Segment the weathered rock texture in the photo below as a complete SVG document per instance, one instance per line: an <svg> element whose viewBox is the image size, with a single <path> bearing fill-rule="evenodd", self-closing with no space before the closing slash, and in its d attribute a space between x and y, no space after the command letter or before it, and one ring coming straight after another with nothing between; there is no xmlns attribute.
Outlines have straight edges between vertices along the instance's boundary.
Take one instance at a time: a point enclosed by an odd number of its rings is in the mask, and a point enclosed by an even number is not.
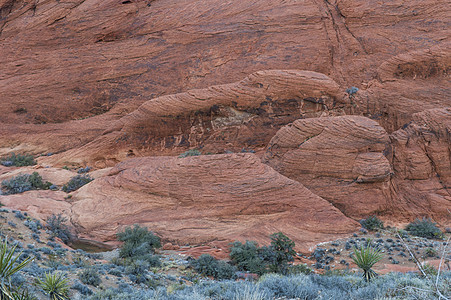
<svg viewBox="0 0 451 300"><path fill-rule="evenodd" d="M345 214L356 219L365 217L372 214L377 214L400 221L422 216L429 216L444 224L450 224L448 209L451 205L451 199L449 191L451 177L450 148L451 117L450 109L437 109L415 114L412 122L389 136L377 122L361 116L351 116L316 118L298 120L282 128L273 138L269 144L263 160L283 175L302 183L313 192L332 203Z"/></svg>
<svg viewBox="0 0 451 300"><path fill-rule="evenodd" d="M191 167L189 177L177 158L149 158L139 162L169 181L178 177L183 184L175 183L170 187L152 185L153 174L144 172L135 160L115 167L118 173L98 179L78 192L73 219L85 234L92 229L92 235L104 239L110 238L119 225L131 223L135 212L137 221L157 226L148 218L158 206L181 204L159 216L161 232L182 241L181 229L190 239L209 240L213 238L258 237L280 227L301 241L295 230L302 230L309 242L327 237L322 213L329 212L326 199L354 219L376 212L391 221L407 221L425 214L444 224L448 221L446 211L450 206L450 128L451 86L448 81L451 64L451 27L449 21L451 7L447 1L304 0L248 0L234 1L212 0L88 0L0 0L0 157L13 151L36 154L57 153L37 159L42 166L89 165L102 169L135 156L177 155L190 148L198 148L204 153L225 153L251 150L283 174L298 181L289 180L267 166L254 162L255 156L220 156L187 159ZM236 212L239 197L229 190L227 195L211 188L221 186L221 180L257 201L251 191L263 199L263 212L242 207L252 218ZM301 225L285 203L300 211L295 197L324 204L324 208ZM237 184L235 176L200 177L194 173L212 165L239 173L255 185ZM109 223L103 223L83 208L80 203L99 206ZM188 225L199 212L196 203L202 203L207 225ZM339 233L354 229L342 215ZM180 213L180 222L163 221L162 216L172 221L170 212ZM255 192L260 181L255 178L264 178L265 192ZM207 199L216 195L219 202L214 209ZM355 94L344 94L351 85L360 88ZM139 178L129 173L139 169L147 177ZM190 176L209 183L211 187L189 180ZM320 196L308 196L304 185ZM291 191L298 186L304 197ZM279 213L286 217L283 222L276 218ZM230 223L230 231L219 232ZM233 164L243 164L243 168L234 169ZM183 204L193 216L183 212ZM119 218L112 219L106 209ZM139 179L146 189L140 191ZM320 232L317 239L312 232Z"/></svg>
<svg viewBox="0 0 451 300"><path fill-rule="evenodd" d="M394 173L392 191L392 197L398 201L392 203L389 211L393 217L408 216L433 216L437 219L442 220L447 226L451 225L449 213L451 209L451 195L450 191L451 183L451 108L428 110L415 114L412 121L403 128L396 131L390 136L393 146L393 163Z"/></svg>
<svg viewBox="0 0 451 300"><path fill-rule="evenodd" d="M376 122L367 118L359 116L344 116L338 117L314 118L298 120L284 127L272 138L265 153L264 160L282 174L297 181L301 182L312 191L331 202L347 215L356 218L362 217L386 209L386 195L389 191L389 181L391 173L390 163L383 154L389 152L389 137L385 130Z"/></svg>
<svg viewBox="0 0 451 300"><path fill-rule="evenodd" d="M180 242L200 243L221 240L247 239L268 242L269 234L282 231L298 243L300 250L333 236L345 234L358 228L357 223L346 217L328 202L311 192L300 183L282 176L267 165L261 163L258 157L253 154L223 154L183 158L165 157L131 159L117 165L108 176L98 179L84 187L74 194L72 209L72 223L76 225L82 237L106 241L114 239L116 231L125 225L140 223L148 226L167 239Z"/></svg>
<svg viewBox="0 0 451 300"><path fill-rule="evenodd" d="M179 154L187 149L196 147L205 153L221 153L225 151L233 151L238 152L243 149L263 149L279 128L299 118L306 118L324 115L344 114L346 102L336 83L325 75L309 71L289 70L273 70L257 72L236 83L210 87L205 89L193 90L183 93L155 98L144 103L139 108L115 122L98 138L82 147L48 158L52 162L62 164L69 162L84 164L89 163L99 166L113 164L128 157L136 155L146 155Z"/></svg>

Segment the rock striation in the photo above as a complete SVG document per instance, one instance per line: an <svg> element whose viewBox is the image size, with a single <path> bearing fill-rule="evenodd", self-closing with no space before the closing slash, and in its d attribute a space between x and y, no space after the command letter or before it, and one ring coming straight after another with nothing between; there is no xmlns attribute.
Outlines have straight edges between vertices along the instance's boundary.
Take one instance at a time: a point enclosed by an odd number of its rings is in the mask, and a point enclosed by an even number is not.
<svg viewBox="0 0 451 300"><path fill-rule="evenodd" d="M278 173L268 166L261 163L259 158L252 153L197 156L184 158L167 157L137 158L122 162L112 169L109 175L98 179L82 188L73 195L71 223L75 224L82 238L108 241L113 240L118 229L136 223L148 226L166 239L180 244L187 243L197 244L220 240L254 240L267 243L269 234L281 231L297 242L300 249L304 249L330 237L343 235L358 229L358 223L344 216L340 211L325 200L311 192L300 183Z"/></svg>
<svg viewBox="0 0 451 300"><path fill-rule="evenodd" d="M391 166L384 154L390 151L389 138L388 134L377 122L361 116L343 116L337 117L314 118L297 120L279 130L271 140L263 157L263 161L285 176L303 183L310 190L332 203L349 217L360 218L384 210L386 205L386 199L385 195L389 190L389 180L392 173Z"/></svg>

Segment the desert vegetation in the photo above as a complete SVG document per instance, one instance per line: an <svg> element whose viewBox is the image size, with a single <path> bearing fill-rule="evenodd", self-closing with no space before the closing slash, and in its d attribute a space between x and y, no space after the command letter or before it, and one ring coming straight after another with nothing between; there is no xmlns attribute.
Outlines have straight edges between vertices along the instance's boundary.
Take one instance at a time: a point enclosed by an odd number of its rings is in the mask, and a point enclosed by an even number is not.
<svg viewBox="0 0 451 300"><path fill-rule="evenodd" d="M5 195L22 193L31 190L36 190L40 189L44 190L49 189L53 185L49 181L44 182L41 176L36 172L31 173L33 174L21 174L14 177L8 180L3 180L1 184L1 190Z"/></svg>
<svg viewBox="0 0 451 300"><path fill-rule="evenodd" d="M294 251L295 244L289 237L280 232L270 235L270 244L260 246L256 241L234 242L230 245L230 255L228 260L219 260L208 254L203 254L196 259L161 250L161 238L147 228L137 225L126 227L116 235L123 245L115 251L102 253L88 253L82 250L67 250L54 239L68 234L67 220L60 215L50 216L44 225L23 212L0 209L1 237L3 242L0 255L0 272L2 276L2 291L4 299L144 299L180 300L189 299L380 299L436 299L450 296L451 274L444 263L441 270L428 264L422 267L424 273L418 272L405 274L397 273L376 276L372 268L377 265L383 250L384 259L399 243L391 237L398 232L378 229L377 234L383 234L386 238L373 239L363 238L361 234L343 241L331 242L338 248L317 248L309 258L318 262L310 266L294 261L302 255ZM424 243L423 254L449 258L449 251L443 246L443 240L433 240L406 235L405 242L411 239L417 245ZM333 270L325 268L335 263L333 257L343 257L338 253L345 250L347 242L354 246L349 251L358 269L347 267ZM11 236L5 235L8 230ZM15 227L8 224L14 223Z"/></svg>

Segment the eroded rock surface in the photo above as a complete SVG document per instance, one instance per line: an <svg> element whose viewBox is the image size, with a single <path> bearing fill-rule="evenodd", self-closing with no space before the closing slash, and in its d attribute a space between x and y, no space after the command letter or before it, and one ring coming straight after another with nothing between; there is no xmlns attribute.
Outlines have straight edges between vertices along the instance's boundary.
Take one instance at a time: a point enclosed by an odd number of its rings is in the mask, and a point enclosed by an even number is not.
<svg viewBox="0 0 451 300"><path fill-rule="evenodd" d="M392 214L392 218L396 216L420 216L425 215L432 216L449 226L451 222L449 215L449 211L451 207L451 195L450 191L451 183L451 108L429 110L415 114L412 121L403 128L396 131L390 136L393 146L393 165L394 171L392 196L398 201L391 205L389 210Z"/></svg>
<svg viewBox="0 0 451 300"><path fill-rule="evenodd" d="M345 114L346 101L336 82L323 74L308 71L290 70L274 70L257 72L236 83L216 86L173 95L159 97L145 102L139 108L110 125L100 137L82 147L48 158L51 162L63 164L67 161L84 164L89 163L101 166L117 162L131 156L178 154L190 148L198 148L204 153L222 153L226 151L238 152L244 149L263 149L279 128L299 118L306 118L324 115Z"/></svg>
<svg viewBox="0 0 451 300"><path fill-rule="evenodd" d="M384 154L389 151L389 137L385 130L376 122L367 118L359 116L343 116L339 117L311 118L298 120L282 128L272 139L269 144L263 159L267 163L280 173L290 178L301 182L312 191L332 203L347 215L356 218L384 210L386 203L385 193L389 191L389 181L391 173L391 166Z"/></svg>
<svg viewBox="0 0 451 300"><path fill-rule="evenodd" d="M351 232L359 228L358 223L346 217L328 202L312 193L300 183L287 178L261 162L254 154L225 154L183 158L165 157L131 159L116 166L108 176L98 179L77 191L73 197L74 201L72 208L72 223L76 224L82 237L106 241L114 239L118 228L136 223L148 226L165 238L180 243L199 243L217 240L253 240L268 242L269 234L281 231L297 242L299 247L304 249L330 237Z"/></svg>

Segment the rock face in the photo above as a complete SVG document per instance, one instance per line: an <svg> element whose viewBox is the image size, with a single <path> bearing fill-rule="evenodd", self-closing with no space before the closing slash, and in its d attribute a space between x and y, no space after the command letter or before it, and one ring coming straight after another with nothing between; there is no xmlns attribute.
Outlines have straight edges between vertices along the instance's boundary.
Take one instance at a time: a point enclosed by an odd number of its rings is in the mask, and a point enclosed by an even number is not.
<svg viewBox="0 0 451 300"><path fill-rule="evenodd" d="M401 221L427 215L444 224L449 224L448 210L451 204L449 189L450 183L450 135L451 117L449 109L437 109L414 114L414 120L408 125L389 136L377 122L361 116L347 116L298 120L284 127L274 136L269 144L263 159L268 164L283 175L302 183L314 193L331 202L346 215L355 219L367 217L372 214L379 214L388 219Z"/></svg>
<svg viewBox="0 0 451 300"><path fill-rule="evenodd" d="M273 70L257 72L236 83L210 87L205 89L193 90L183 93L155 98L144 103L139 108L115 122L99 137L84 146L50 158L51 162L63 164L67 161L95 164L99 166L111 164L134 155L146 155L179 154L187 149L196 147L205 153L222 153L226 151L238 152L244 149L263 149L279 128L297 119L334 114L344 114L345 103L337 84L327 76L315 72L294 70Z"/></svg>
<svg viewBox="0 0 451 300"><path fill-rule="evenodd" d="M280 173L290 178L301 182L313 192L331 202L348 216L359 218L386 209L386 198L384 194L388 193L391 170L390 163L383 154L389 152L389 137L385 130L376 122L367 118L359 116L344 116L340 117L310 118L298 120L284 127L271 139L263 159L267 163Z"/></svg>
<svg viewBox="0 0 451 300"><path fill-rule="evenodd" d="M393 216L422 216L426 215L435 217L449 226L451 222L449 218L449 210L451 206L451 195L450 191L451 183L451 108L439 109L428 110L415 114L412 121L403 128L396 131L390 136L393 146L393 165L394 171L392 196L398 201L393 203L389 210Z"/></svg>
<svg viewBox="0 0 451 300"><path fill-rule="evenodd" d="M212 0L89 0L0 0L0 157L12 152L55 155L38 157L41 166L92 166L98 169L117 165L110 175L99 178L75 194L76 203L65 202L63 195L37 191L4 197L8 205L34 210L45 215L54 202L57 212L67 211L82 234L105 240L111 239L119 226L139 222L149 225L176 241L204 241L241 238L264 240L267 234L280 229L298 241L310 243L355 229L355 223L343 215L356 219L376 212L388 221L403 222L426 215L446 226L449 222L447 210L450 206L450 124L451 90L449 72L451 68L450 7L447 1L304 0L248 0L234 1ZM181 159L172 157L192 148L221 155ZM17 174L10 171L0 167L2 179ZM250 151L256 155L226 155L221 153Z"/></svg>
<svg viewBox="0 0 451 300"><path fill-rule="evenodd" d="M116 166L108 176L98 179L77 191L73 197L72 214L72 223L76 225L83 238L95 239L105 241L114 239L116 231L125 225L140 223L148 226L170 241L196 243L208 242L216 240L255 240L267 243L269 234L281 231L297 242L300 249L304 249L330 237L351 232L359 227L357 223L346 217L328 202L311 192L297 181L288 179L261 162L254 154L225 154L183 158L165 157L131 159Z"/></svg>

